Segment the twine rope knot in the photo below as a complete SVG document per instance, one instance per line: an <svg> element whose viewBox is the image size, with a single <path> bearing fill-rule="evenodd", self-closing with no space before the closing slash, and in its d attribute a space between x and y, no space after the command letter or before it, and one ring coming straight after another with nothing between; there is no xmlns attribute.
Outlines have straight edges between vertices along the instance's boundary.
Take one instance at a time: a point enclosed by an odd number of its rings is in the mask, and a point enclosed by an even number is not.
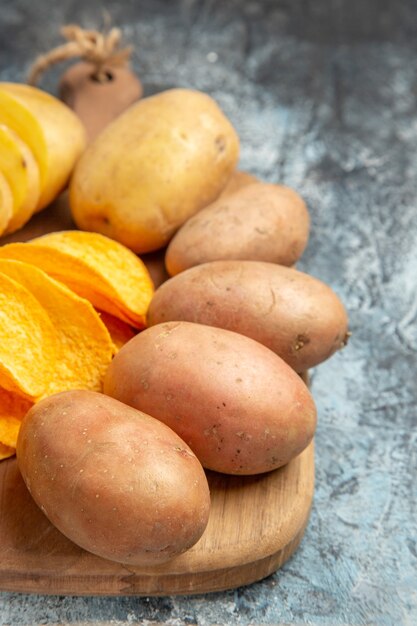
<svg viewBox="0 0 417 626"><path fill-rule="evenodd" d="M28 84L36 85L42 73L54 64L73 58L78 57L94 66L92 78L100 83L108 80L107 68L124 66L128 64L132 51L131 45L121 49L120 45L122 34L120 28L111 28L107 34L94 30L86 30L77 25L70 24L61 28L60 32L67 42L38 57L31 66L28 77Z"/></svg>

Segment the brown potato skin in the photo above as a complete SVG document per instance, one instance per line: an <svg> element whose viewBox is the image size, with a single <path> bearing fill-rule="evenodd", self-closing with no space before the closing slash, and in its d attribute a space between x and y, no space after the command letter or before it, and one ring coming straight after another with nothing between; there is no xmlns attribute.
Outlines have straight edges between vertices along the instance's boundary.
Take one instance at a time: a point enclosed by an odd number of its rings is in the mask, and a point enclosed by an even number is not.
<svg viewBox="0 0 417 626"><path fill-rule="evenodd" d="M312 439L316 425L316 410L311 394L299 376L272 352L260 344L244 336L222 329L186 322L171 322L146 329L123 347L111 363L104 381L104 391L113 397L153 415L176 431L195 453L204 467L227 474L257 474L275 469L287 463L304 449Z"/></svg>
<svg viewBox="0 0 417 626"><path fill-rule="evenodd" d="M78 390L57 394L41 401L30 410L23 421L17 443L17 458L21 473L32 496L48 518L64 535L83 548L97 555L110 560L140 566L162 563L191 547L202 535L208 520L210 499L207 481L201 465L191 450L174 432L155 419L102 394Z"/></svg>
<svg viewBox="0 0 417 626"><path fill-rule="evenodd" d="M163 248L156 251L141 255L141 259L146 266L150 275L155 288L159 287L162 283L169 279L170 277L166 270L165 263L165 255L167 249Z"/></svg>
<svg viewBox="0 0 417 626"><path fill-rule="evenodd" d="M193 266L207 262L226 259L263 261L291 266L300 258L308 242L310 221L307 208L303 200L295 191L283 186L258 182L243 187L233 193L223 196L191 218L178 230L168 246L165 261L168 273L173 276Z"/></svg>
<svg viewBox="0 0 417 626"><path fill-rule="evenodd" d="M253 183L260 182L257 177L247 172L239 170L236 170L231 176L229 180L219 196L223 198L232 194L246 186Z"/></svg>
<svg viewBox="0 0 417 626"><path fill-rule="evenodd" d="M216 261L194 267L172 278L157 289L151 301L147 316L147 325L151 326L173 320L182 320L220 327L237 332L252 338L271 349L299 373L317 365L327 359L345 344L348 330L348 317L343 304L331 288L316 278L294 269L272 264L252 261Z"/></svg>

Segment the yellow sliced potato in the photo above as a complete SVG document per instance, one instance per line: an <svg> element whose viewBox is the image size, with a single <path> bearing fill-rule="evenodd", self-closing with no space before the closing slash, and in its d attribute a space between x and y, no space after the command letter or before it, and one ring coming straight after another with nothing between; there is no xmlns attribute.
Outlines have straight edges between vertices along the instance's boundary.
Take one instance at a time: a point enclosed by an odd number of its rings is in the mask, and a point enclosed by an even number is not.
<svg viewBox="0 0 417 626"><path fill-rule="evenodd" d="M76 161L83 151L86 144L85 131L79 119L70 109L55 97L37 88L22 84L0 82L0 122L6 125L17 133L26 143L32 151L40 169L41 192L37 210L44 208L62 191L66 184Z"/></svg>
<svg viewBox="0 0 417 626"><path fill-rule="evenodd" d="M41 124L31 110L17 99L13 94L5 91L3 87L4 83L0 83L0 124L3 124L18 134L26 143L31 150L38 164L40 175L41 189L44 189L48 171L48 147L44 131Z"/></svg>
<svg viewBox="0 0 417 626"><path fill-rule="evenodd" d="M12 216L13 212L13 196L8 182L3 173L0 170L0 236L3 234Z"/></svg>
<svg viewBox="0 0 417 626"><path fill-rule="evenodd" d="M25 143L15 132L4 125L0 124L0 168L10 186L13 198L13 212L5 232L9 233L17 230L25 224L31 217L38 203L40 192L40 186L39 169L31 151Z"/></svg>

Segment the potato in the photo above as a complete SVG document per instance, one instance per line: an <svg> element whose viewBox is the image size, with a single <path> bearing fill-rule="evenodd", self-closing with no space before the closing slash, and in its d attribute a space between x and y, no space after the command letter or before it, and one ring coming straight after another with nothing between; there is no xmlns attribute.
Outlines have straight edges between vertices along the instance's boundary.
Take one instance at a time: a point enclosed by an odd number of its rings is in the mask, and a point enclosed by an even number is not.
<svg viewBox="0 0 417 626"><path fill-rule="evenodd" d="M158 288L148 309L147 322L150 326L173 320L183 320L220 327L240 333L258 341L272 350L299 373L319 364L344 345L347 339L348 318L344 306L332 289L318 279L291 268L255 261L214 261L190 269L172 278Z"/></svg>
<svg viewBox="0 0 417 626"><path fill-rule="evenodd" d="M139 254L164 247L182 223L199 210L213 201L222 191L235 168L238 157L239 145L237 133L211 97L200 92L186 89L174 89L140 100L106 128L89 147L77 165L70 189L70 202L74 219L79 228L99 232L117 240Z"/></svg>
<svg viewBox="0 0 417 626"><path fill-rule="evenodd" d="M36 210L39 211L53 201L66 185L75 163L84 149L86 141L85 132L81 122L73 112L57 98L35 87L23 84L4 82L0 82L0 122L6 125L20 136L33 153L39 169L41 190Z"/></svg>
<svg viewBox="0 0 417 626"><path fill-rule="evenodd" d="M175 430L196 454L204 467L228 474L256 474L275 469L285 464L301 452L312 439L316 424L316 412L313 400L306 386L298 375L270 350L249 338L226 330L187 322L171 322L146 329L125 345L114 358L105 377L103 392L134 407L149 413Z"/></svg>
<svg viewBox="0 0 417 626"><path fill-rule="evenodd" d="M24 418L17 441L17 457L20 470L27 486L34 499L51 522L67 537L86 550L110 560L138 566L159 564L190 548L201 536L207 524L210 504L208 484L202 467L192 451L173 431L153 418L100 393L77 390L53 395L35 405Z"/></svg>
<svg viewBox="0 0 417 626"><path fill-rule="evenodd" d="M220 195L223 198L232 194L246 186L253 183L260 182L255 176L247 172L239 170L236 170L231 176L227 184L222 191Z"/></svg>
<svg viewBox="0 0 417 626"><path fill-rule="evenodd" d="M169 275L166 270L165 263L165 253L167 249L163 248L156 251L147 254L141 255L141 260L145 265L149 273L155 288L159 286L164 282L169 279Z"/></svg>
<svg viewBox="0 0 417 626"><path fill-rule="evenodd" d="M169 244L166 254L166 266L169 274L174 275L190 267L210 261L226 259L236 259L265 261L290 266L300 258L307 244L309 232L309 216L305 203L297 193L287 187L264 183L256 183L245 186L232 194L222 197L190 219L181 227Z"/></svg>
<svg viewBox="0 0 417 626"><path fill-rule="evenodd" d="M13 212L6 228L6 233L15 232L29 220L36 208L40 193L40 182L39 169L32 152L26 144L15 132L4 125L0 125L0 169L10 186L13 199Z"/></svg>

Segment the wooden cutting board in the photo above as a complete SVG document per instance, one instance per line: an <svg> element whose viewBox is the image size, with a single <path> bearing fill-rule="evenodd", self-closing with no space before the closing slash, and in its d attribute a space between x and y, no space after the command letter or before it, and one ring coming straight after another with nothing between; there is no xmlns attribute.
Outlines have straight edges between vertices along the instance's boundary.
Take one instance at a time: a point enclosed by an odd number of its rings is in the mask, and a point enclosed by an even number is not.
<svg viewBox="0 0 417 626"><path fill-rule="evenodd" d="M210 519L206 530L199 542L187 552L164 565L143 569L120 565L97 557L79 548L54 528L35 504L25 486L14 458L0 463L0 590L31 592L47 594L96 595L164 595L201 593L228 589L247 584L263 578L279 568L291 555L300 543L308 518L313 494L314 472L313 449L312 443L301 455L284 467L267 474L254 477L235 477L208 472L212 502Z"/></svg>
<svg viewBox="0 0 417 626"><path fill-rule="evenodd" d="M266 474L252 477L229 476L208 472L212 503L209 523L201 539L193 548L164 565L140 569L111 562L95 556L79 548L54 528L33 501L20 475L15 458L0 462L0 590L64 595L162 595L202 593L230 589L259 580L275 571L288 559L299 545L307 523L313 497L314 483L314 452L312 443L302 454L284 467ZM50 231L73 228L64 196L50 208L34 217L23 230L0 242L21 241ZM159 257L148 255L149 268L157 284L164 280Z"/></svg>

